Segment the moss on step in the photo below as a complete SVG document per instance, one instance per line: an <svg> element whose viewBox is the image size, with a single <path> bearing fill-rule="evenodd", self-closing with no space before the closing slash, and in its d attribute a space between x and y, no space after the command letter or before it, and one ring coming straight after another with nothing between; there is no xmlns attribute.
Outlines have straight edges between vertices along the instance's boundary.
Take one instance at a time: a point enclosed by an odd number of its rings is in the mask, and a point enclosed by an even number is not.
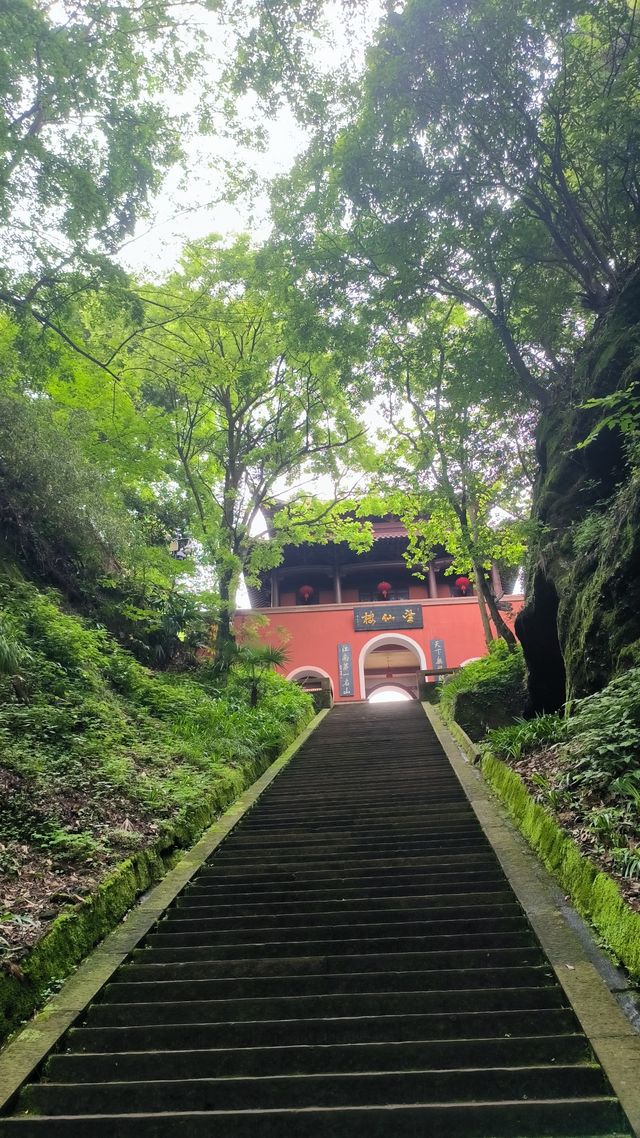
<svg viewBox="0 0 640 1138"><path fill-rule="evenodd" d="M80 903L63 910L43 937L20 963L18 970L0 971L0 1040L4 1040L20 1023L40 1007L60 981L67 977L83 959L123 918L139 896L161 879L183 850L190 847L210 824L249 786L262 774L277 756L273 747L258 759L249 761L233 769L221 770L210 794L200 807L165 827L161 835L151 847L136 853L119 864L100 884L95 892ZM310 709L290 730L282 742L283 751L314 715Z"/></svg>
<svg viewBox="0 0 640 1138"><path fill-rule="evenodd" d="M633 977L640 978L640 915L629 907L614 881L583 855L579 847L558 825L548 812L533 800L520 776L506 764L490 754L485 754L480 763L484 777L505 804L521 832L546 866L569 896L577 911L594 926L605 943Z"/></svg>

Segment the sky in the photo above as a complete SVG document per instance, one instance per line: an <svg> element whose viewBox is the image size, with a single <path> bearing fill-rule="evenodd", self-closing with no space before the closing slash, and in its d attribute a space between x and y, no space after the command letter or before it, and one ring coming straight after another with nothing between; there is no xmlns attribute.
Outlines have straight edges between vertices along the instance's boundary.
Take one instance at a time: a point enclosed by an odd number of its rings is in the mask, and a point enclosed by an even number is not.
<svg viewBox="0 0 640 1138"><path fill-rule="evenodd" d="M125 268L137 275L152 277L169 273L179 258L181 250L188 241L214 234L227 238L249 230L258 241L267 237L270 227L267 185L270 180L288 171L305 146L307 137L297 124L291 111L287 107L267 125L269 143L263 152L245 150L240 153L232 141L222 138L194 139L190 146L188 179L185 185L182 173L176 172L169 175L153 206L153 222L140 225L133 239L123 248L120 258ZM223 199L220 175L216 171L217 164L239 156L256 170L258 193L235 202ZM243 121L249 124L259 113L252 100L246 100L243 110Z"/></svg>
<svg viewBox="0 0 640 1138"><path fill-rule="evenodd" d="M150 279L164 276L174 268L185 242L214 234L230 239L239 233L250 232L257 241L265 239L270 231L268 188L269 181L287 172L304 149L308 138L289 107L283 107L275 117L266 121L254 97L249 94L241 100L238 109L241 123L249 134L258 122L267 132L267 146L261 151L238 147L234 140L222 136L192 137L188 143L186 179L180 170L170 174L152 206L153 219L139 225L134 236L121 251L120 260L127 270ZM340 0L327 0L329 40L318 42L313 61L330 69L344 67L359 69L364 59L364 53L383 12L381 0L367 0L360 14L350 16L347 24ZM244 162L254 170L256 191L234 203L225 199L221 166L239 161ZM212 13L209 33L213 58L209 66L215 67L215 43L221 36ZM196 89L180 97L178 111L197 103L199 93Z"/></svg>

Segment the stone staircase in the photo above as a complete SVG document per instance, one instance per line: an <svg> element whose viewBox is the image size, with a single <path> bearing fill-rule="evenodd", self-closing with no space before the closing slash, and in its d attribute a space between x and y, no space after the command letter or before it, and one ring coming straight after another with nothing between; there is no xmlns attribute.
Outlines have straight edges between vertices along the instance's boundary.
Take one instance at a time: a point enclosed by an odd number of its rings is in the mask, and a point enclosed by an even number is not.
<svg viewBox="0 0 640 1138"><path fill-rule="evenodd" d="M47 1062L39 1080L23 1088L11 1116L0 1119L0 1138L213 1138L527 1138L628 1136L626 1120L422 710L416 704L336 707L115 975Z"/></svg>

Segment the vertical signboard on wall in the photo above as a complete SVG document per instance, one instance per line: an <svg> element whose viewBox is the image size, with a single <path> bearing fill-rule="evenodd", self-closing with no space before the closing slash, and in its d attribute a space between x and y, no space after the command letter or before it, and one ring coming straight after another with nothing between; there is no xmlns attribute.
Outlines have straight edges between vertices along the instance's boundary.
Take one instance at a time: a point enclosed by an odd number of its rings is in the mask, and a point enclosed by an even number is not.
<svg viewBox="0 0 640 1138"><path fill-rule="evenodd" d="M338 660L339 694L343 697L349 697L354 695L352 652L350 643L338 643Z"/></svg>
<svg viewBox="0 0 640 1138"><path fill-rule="evenodd" d="M441 670L447 668L444 641L441 639L430 639L430 651L432 666L433 669Z"/></svg>

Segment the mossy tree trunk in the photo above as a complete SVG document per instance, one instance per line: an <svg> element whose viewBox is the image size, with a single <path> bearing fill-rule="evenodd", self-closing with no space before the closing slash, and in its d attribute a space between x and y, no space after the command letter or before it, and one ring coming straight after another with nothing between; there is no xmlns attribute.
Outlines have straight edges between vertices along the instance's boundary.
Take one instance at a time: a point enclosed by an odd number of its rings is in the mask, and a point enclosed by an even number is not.
<svg viewBox="0 0 640 1138"><path fill-rule="evenodd" d="M219 613L214 648L214 661L216 669L221 675L226 675L231 667L236 648L236 643L233 628L233 614L235 607L235 593L236 575L233 570L225 566L219 570L218 592L219 596Z"/></svg>

